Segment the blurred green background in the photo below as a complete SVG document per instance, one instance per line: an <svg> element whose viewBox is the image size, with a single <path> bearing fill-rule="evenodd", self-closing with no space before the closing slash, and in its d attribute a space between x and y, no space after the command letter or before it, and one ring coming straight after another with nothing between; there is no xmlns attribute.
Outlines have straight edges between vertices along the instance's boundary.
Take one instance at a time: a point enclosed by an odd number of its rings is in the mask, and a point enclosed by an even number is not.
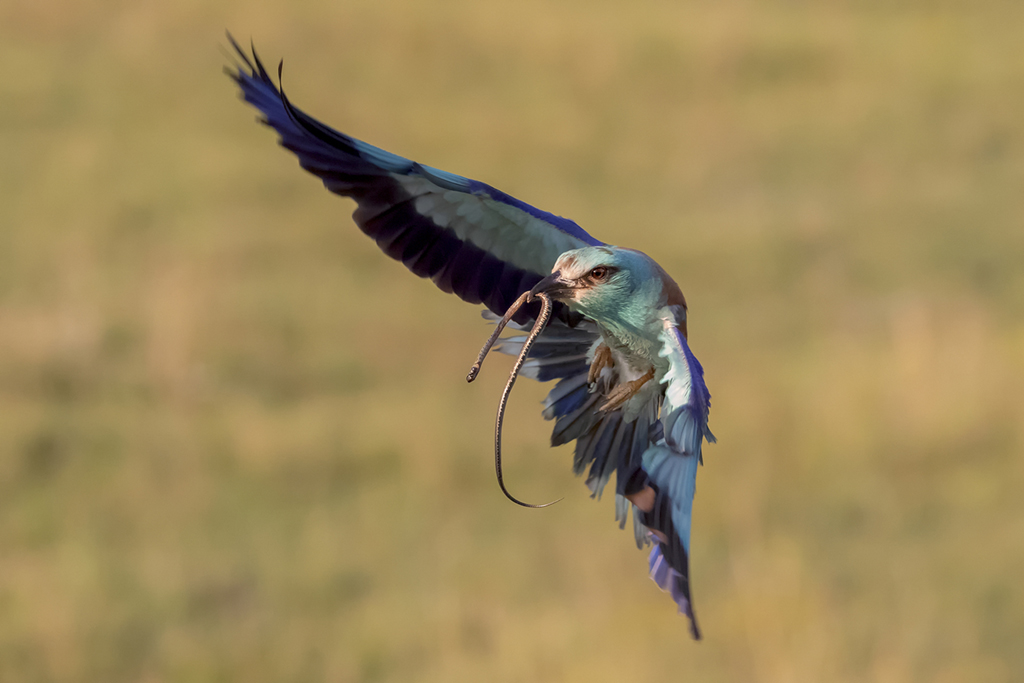
<svg viewBox="0 0 1024 683"><path fill-rule="evenodd" d="M1024 681L1024 4L1017 2L504 1L93 2L6 0L0 7L0 681L730 681L785 682ZM614 524L611 500L594 503L570 471L571 451L550 449L537 404L547 387L520 382L507 420L508 484L526 500L567 499L542 513L510 506L493 483L490 433L507 360L497 360L472 387L462 378L489 330L477 312L388 260L350 223L351 202L330 195L274 142L222 72L225 27L246 44L251 36L269 64L286 57L285 84L295 103L344 131L423 162L486 181L538 206L573 218L600 239L649 251L678 279L690 303L690 335L714 396L711 425L721 442L707 449L695 506L692 561L696 606L707 640L695 645L670 600L646 578L646 558Z"/></svg>

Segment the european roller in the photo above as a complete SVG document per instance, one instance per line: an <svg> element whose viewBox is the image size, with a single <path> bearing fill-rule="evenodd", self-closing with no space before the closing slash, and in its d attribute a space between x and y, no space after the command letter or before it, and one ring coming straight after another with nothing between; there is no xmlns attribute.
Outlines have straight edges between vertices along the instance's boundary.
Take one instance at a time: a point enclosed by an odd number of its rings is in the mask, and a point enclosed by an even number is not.
<svg viewBox="0 0 1024 683"><path fill-rule="evenodd" d="M482 304L490 318L505 315L522 331L537 323L531 337L517 335L498 339L494 349L523 356L522 373L538 381L555 383L543 404L543 418L553 422L552 446L575 442L573 469L583 475L592 496L599 498L614 472L616 520L624 529L631 508L637 547L650 545L649 574L687 616L693 638L700 639L691 597L689 557L692 502L703 441L715 441L708 427L710 397L701 366L688 345L687 304L679 285L652 258L638 251L601 242L572 221L538 209L483 183L415 162L340 133L293 106L253 52L251 58L232 40L241 63L228 70L246 101L261 111L263 122L278 132L280 144L294 153L304 169L320 178L328 190L356 201L353 222L391 258L401 261L410 271L471 304Z"/></svg>

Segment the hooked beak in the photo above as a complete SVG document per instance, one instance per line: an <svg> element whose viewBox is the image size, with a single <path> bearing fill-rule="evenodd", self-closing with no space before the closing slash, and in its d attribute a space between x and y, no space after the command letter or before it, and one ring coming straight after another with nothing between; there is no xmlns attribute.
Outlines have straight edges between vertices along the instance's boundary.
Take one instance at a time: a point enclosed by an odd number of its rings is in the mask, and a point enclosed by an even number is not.
<svg viewBox="0 0 1024 683"><path fill-rule="evenodd" d="M547 293L552 299L559 300L569 299L568 295L572 288L571 282L561 278L561 271L555 271L538 282L530 291L529 300L533 300L538 293Z"/></svg>

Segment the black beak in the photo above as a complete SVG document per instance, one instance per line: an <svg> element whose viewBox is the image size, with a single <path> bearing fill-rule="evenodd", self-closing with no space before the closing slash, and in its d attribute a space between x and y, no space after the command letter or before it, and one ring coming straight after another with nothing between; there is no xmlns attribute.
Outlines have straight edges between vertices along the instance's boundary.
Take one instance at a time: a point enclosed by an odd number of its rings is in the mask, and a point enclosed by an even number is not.
<svg viewBox="0 0 1024 683"><path fill-rule="evenodd" d="M539 293L546 293L553 299L558 300L566 298L566 295L571 291L572 287L570 283L562 279L560 271L555 271L538 282L530 291L530 298L531 302Z"/></svg>

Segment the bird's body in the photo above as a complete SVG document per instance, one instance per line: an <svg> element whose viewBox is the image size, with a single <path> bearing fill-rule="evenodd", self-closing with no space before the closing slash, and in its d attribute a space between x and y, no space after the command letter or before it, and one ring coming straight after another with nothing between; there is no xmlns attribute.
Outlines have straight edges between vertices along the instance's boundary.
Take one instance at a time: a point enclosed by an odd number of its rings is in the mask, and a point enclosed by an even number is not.
<svg viewBox="0 0 1024 683"><path fill-rule="evenodd" d="M663 321L667 319L682 327L685 336L686 304L678 285L653 259L639 251L606 245L578 249L561 254L552 269L567 281L578 281L597 267L612 268L616 270L596 292L584 286L566 291L565 299L571 309L594 321L610 359L598 360L597 347L591 362L610 363L618 384L637 382L652 372L650 386L646 382L623 405L627 419L631 420L648 401L669 368L667 360L660 355ZM599 373L592 371L591 378Z"/></svg>
<svg viewBox="0 0 1024 683"><path fill-rule="evenodd" d="M585 478L592 494L599 497L612 473L616 473L616 519L624 526L632 506L637 546L655 542L650 557L650 574L689 618L694 638L700 638L691 603L688 565L690 521L696 471L703 441L714 439L707 427L710 396L703 380L703 371L687 344L687 307L680 288L654 260L639 251L603 244L571 221L543 212L483 183L419 164L336 132L292 106L267 73L254 52L252 61L234 44L245 65L230 72L246 100L258 108L305 169L321 178L329 190L356 200L354 222L390 256L403 262L410 270L470 303L481 303L499 317L527 291L555 299L555 312L527 353L522 373L541 381L559 380L544 402L544 418L555 421L552 446L575 441L574 470ZM525 335L500 338L494 349L517 355L524 347ZM524 305L511 318L522 328L539 315L538 303Z"/></svg>

